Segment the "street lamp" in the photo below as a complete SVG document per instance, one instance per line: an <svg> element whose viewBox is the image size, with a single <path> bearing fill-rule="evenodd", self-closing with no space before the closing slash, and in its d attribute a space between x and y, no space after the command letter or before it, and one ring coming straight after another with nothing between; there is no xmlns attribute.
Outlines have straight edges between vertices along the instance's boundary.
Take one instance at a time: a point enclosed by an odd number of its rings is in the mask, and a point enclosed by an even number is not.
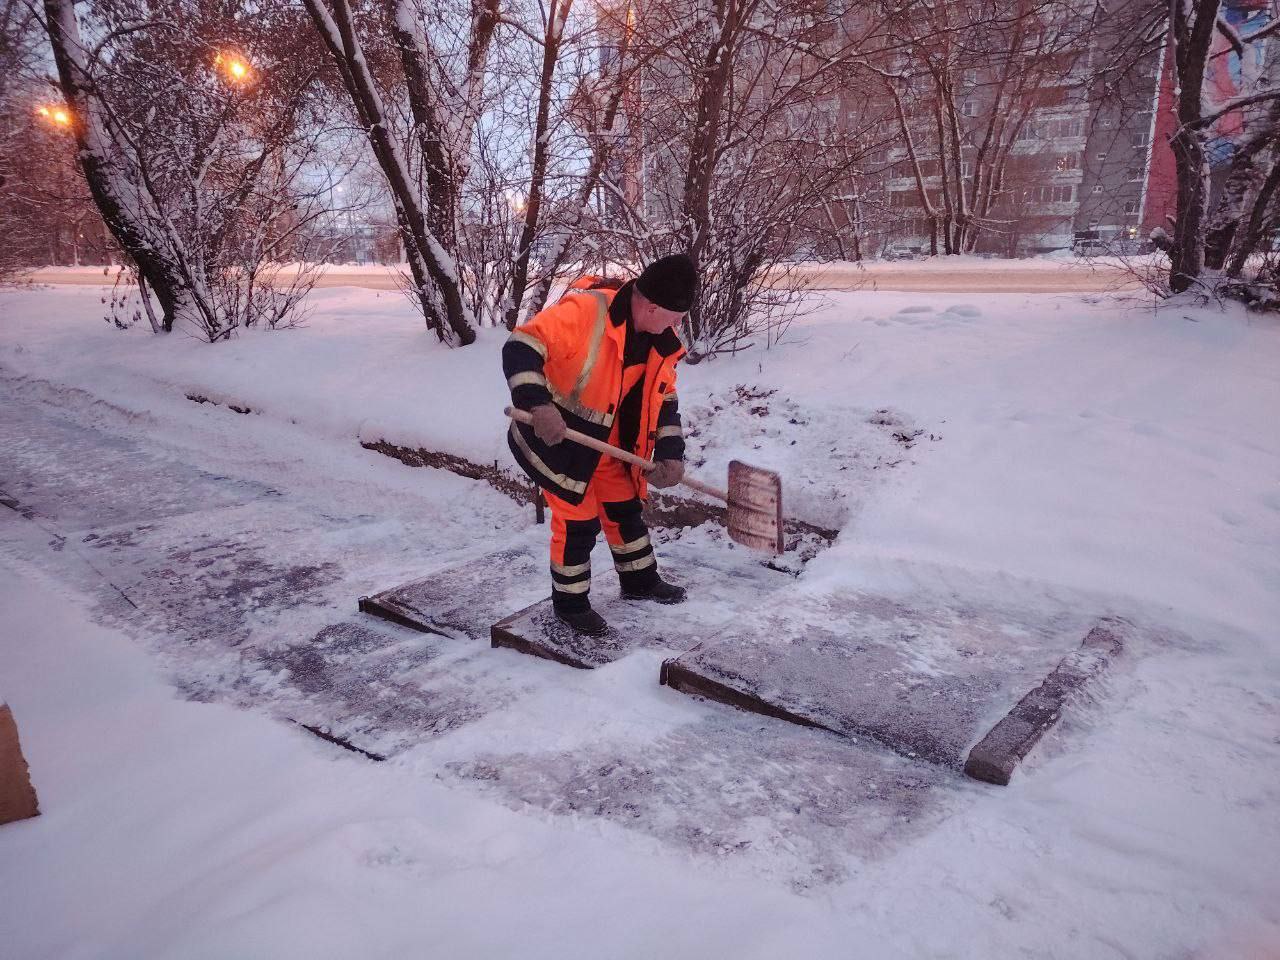
<svg viewBox="0 0 1280 960"><path fill-rule="evenodd" d="M241 83L249 81L251 69L247 61L236 55L218 53L215 58L215 65L221 68L232 82Z"/></svg>
<svg viewBox="0 0 1280 960"><path fill-rule="evenodd" d="M56 107L40 106L36 112L41 118L50 124L61 127L68 127L71 123L71 115L64 107Z"/></svg>
<svg viewBox="0 0 1280 960"><path fill-rule="evenodd" d="M527 198L522 192L514 190L508 189L505 192L505 198L513 213L520 214L524 212L527 206Z"/></svg>

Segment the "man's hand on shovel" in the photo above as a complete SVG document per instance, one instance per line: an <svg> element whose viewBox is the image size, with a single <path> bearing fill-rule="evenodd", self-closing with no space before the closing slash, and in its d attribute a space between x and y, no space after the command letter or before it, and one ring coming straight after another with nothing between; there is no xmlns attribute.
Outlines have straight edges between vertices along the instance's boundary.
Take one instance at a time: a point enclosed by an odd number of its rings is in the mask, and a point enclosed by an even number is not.
<svg viewBox="0 0 1280 960"><path fill-rule="evenodd" d="M732 539L746 546L776 554L783 553L782 495L780 478L777 473L735 460L730 462L727 492L684 474L683 462L668 460L653 462L567 427L558 409L546 404L528 413L509 406L503 411L512 419L532 426L538 437L550 445L567 439L648 471L648 482L658 488L679 483L725 503L727 507L727 528ZM539 418L543 420L544 426L539 428Z"/></svg>
<svg viewBox="0 0 1280 960"><path fill-rule="evenodd" d="M543 404L533 408L530 412L532 427L537 437L546 444L553 446L558 444L564 440L566 436L567 426L560 411L552 404Z"/></svg>
<svg viewBox="0 0 1280 960"><path fill-rule="evenodd" d="M647 475L648 484L660 490L681 483L684 477L684 466L683 461L668 459L657 461Z"/></svg>

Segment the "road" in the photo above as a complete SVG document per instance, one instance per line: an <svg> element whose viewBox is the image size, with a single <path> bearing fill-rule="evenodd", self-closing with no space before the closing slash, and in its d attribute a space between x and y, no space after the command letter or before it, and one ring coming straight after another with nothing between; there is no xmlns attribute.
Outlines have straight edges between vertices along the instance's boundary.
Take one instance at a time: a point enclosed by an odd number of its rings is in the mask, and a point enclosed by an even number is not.
<svg viewBox="0 0 1280 960"><path fill-rule="evenodd" d="M861 290L951 293L1100 293L1140 288L1139 280L1115 265L1094 265L1073 261L1008 261L966 259L953 266L944 260L921 262L869 263L864 266L848 264L798 264L788 268L797 277L810 283L815 289L842 291ZM372 289L398 289L401 273L394 268L373 266L355 268L336 266L327 269L317 284L322 287L350 286ZM39 269L31 276L38 283L82 285L98 285L110 282L102 267L57 267Z"/></svg>

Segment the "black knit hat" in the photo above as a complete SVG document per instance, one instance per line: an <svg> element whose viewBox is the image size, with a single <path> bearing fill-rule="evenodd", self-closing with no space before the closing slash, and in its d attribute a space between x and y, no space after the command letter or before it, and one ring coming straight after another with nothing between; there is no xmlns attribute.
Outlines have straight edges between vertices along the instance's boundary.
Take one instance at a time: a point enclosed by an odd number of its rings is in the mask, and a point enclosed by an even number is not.
<svg viewBox="0 0 1280 960"><path fill-rule="evenodd" d="M693 305L697 287L697 272L692 259L686 254L675 254L658 259L646 267L634 283L646 299L662 308L681 313L689 311Z"/></svg>

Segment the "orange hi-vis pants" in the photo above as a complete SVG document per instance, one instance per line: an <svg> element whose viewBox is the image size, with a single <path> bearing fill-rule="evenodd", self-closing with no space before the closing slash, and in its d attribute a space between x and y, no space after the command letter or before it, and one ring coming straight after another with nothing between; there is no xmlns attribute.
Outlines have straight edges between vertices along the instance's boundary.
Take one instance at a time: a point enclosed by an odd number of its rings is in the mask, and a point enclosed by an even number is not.
<svg viewBox="0 0 1280 960"><path fill-rule="evenodd" d="M657 576L656 562L647 527L642 517L642 505L628 467L613 457L602 455L581 503L573 506L546 490L544 494L552 513L550 559L554 604L565 611L588 608L591 572L590 555L600 529L604 530L623 588L643 592ZM635 366L624 370L624 394L643 373L643 367ZM615 420L609 441L615 445L619 443L619 423Z"/></svg>

